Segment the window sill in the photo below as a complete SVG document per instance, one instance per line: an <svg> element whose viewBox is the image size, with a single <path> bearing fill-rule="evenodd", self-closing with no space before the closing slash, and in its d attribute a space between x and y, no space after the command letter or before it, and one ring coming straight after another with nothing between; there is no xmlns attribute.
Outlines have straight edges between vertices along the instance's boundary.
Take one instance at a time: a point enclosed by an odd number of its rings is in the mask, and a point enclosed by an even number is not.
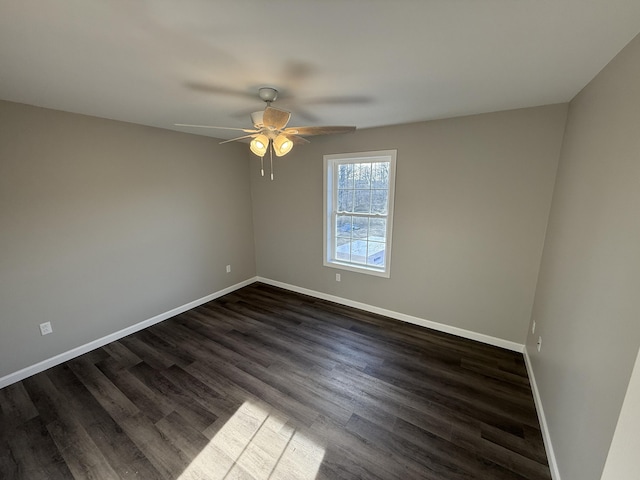
<svg viewBox="0 0 640 480"><path fill-rule="evenodd" d="M342 263L338 261L329 261L325 260L323 264L326 267L333 268L369 275L381 277L386 278L390 278L390 272L372 267L368 266L356 266L352 264L346 263Z"/></svg>

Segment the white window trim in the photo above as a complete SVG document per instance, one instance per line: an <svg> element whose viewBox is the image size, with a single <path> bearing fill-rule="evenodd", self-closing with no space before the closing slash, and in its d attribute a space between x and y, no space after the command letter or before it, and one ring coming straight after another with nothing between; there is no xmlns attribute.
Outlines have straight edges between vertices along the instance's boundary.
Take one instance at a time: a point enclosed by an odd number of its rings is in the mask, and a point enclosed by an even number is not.
<svg viewBox="0 0 640 480"><path fill-rule="evenodd" d="M384 150L380 151L360 152L351 153L323 155L323 266L388 278L390 277L395 189L395 181L397 150ZM339 261L333 258L333 237L335 230L334 217L334 207L335 195L334 185L337 173L334 167L340 163L355 163L359 161L368 162L386 161L390 162L387 223L385 255L385 267L381 268ZM331 198L328 197L331 191Z"/></svg>

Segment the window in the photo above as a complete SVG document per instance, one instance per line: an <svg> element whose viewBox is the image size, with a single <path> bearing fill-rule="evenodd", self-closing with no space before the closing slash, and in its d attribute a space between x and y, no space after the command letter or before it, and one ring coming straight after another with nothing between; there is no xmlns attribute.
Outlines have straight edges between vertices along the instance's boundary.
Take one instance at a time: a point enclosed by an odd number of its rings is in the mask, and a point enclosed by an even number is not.
<svg viewBox="0 0 640 480"><path fill-rule="evenodd" d="M325 183L324 187L324 265L328 266L386 277L390 277L391 238L395 176L396 150L389 150L324 156Z"/></svg>

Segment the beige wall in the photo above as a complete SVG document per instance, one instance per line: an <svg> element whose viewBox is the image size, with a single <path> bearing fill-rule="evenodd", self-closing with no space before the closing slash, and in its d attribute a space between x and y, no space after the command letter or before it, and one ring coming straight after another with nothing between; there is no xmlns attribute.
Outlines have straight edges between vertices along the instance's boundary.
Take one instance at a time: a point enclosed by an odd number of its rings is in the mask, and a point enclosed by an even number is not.
<svg viewBox="0 0 640 480"><path fill-rule="evenodd" d="M530 335L527 342L562 480L596 480L600 478L640 343L640 223L639 219L640 193L640 37L636 37L571 103L532 318L537 323L536 335ZM543 337L541 354L534 351L538 333Z"/></svg>
<svg viewBox="0 0 640 480"><path fill-rule="evenodd" d="M220 145L213 139L0 101L0 377L212 293L255 275L255 267L246 145ZM38 324L50 320L55 331L49 336L40 336ZM226 264L232 264L232 274L225 274Z"/></svg>
<svg viewBox="0 0 640 480"><path fill-rule="evenodd" d="M625 397L615 432L608 455L601 480L637 480L638 474L638 449L640 445L640 352L636 358L631 378Z"/></svg>
<svg viewBox="0 0 640 480"><path fill-rule="evenodd" d="M275 182L259 176L259 159L254 158L251 168L257 271L260 276L510 341L524 343L531 310L566 115L566 104L358 131L352 134L312 139L311 144L296 148L286 157L275 159ZM387 279L323 267L322 238L323 154L398 149L391 278ZM335 272L341 272L342 282L335 282Z"/></svg>

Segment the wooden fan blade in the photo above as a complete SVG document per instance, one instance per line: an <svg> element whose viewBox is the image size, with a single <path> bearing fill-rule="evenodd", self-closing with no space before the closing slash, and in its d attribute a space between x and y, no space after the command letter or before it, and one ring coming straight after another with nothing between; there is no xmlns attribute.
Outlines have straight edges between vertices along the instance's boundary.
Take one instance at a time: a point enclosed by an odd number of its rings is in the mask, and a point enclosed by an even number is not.
<svg viewBox="0 0 640 480"><path fill-rule="evenodd" d="M249 134L251 135L247 135L239 137L238 137L224 141L223 141L219 143L220 145L225 144L231 142L237 141L248 138L252 138L256 136L258 134Z"/></svg>
<svg viewBox="0 0 640 480"><path fill-rule="evenodd" d="M202 125L184 124L177 123L173 125L176 126L188 127L199 128L203 128L220 129L231 130L242 131L248 133L258 133L259 131L260 130L251 129L247 129L230 127L210 126L206 125Z"/></svg>
<svg viewBox="0 0 640 480"><path fill-rule="evenodd" d="M287 108L289 108L293 115L303 120L310 122L316 122L320 119L315 115L311 113L307 110L298 106L288 106L287 104Z"/></svg>
<svg viewBox="0 0 640 480"><path fill-rule="evenodd" d="M310 143L310 141L302 137L290 134L287 134L288 138L291 139L295 146L296 145L302 144L306 144Z"/></svg>
<svg viewBox="0 0 640 480"><path fill-rule="evenodd" d="M335 134L351 132L356 130L356 126L319 126L317 127L312 126L308 127L293 127L285 129L284 132L287 134L300 135L304 136L321 135Z"/></svg>
<svg viewBox="0 0 640 480"><path fill-rule="evenodd" d="M284 128L287 124L290 118L291 113L287 111L278 109L270 106L267 106L264 112L263 118L263 122L266 127L270 127L276 130L280 130Z"/></svg>

